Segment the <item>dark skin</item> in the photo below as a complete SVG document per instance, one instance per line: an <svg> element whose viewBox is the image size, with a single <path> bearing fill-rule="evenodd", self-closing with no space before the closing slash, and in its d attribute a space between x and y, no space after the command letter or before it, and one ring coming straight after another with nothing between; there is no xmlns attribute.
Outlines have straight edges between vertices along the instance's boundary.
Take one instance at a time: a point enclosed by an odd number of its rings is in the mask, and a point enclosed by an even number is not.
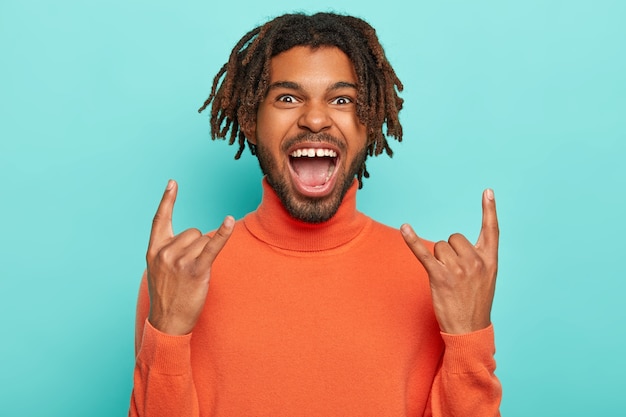
<svg viewBox="0 0 626 417"><path fill-rule="evenodd" d="M432 255L408 224L402 225L401 231L407 244L428 272L435 313L441 330L446 333L455 334L464 334L482 329L491 325L490 314L494 296L497 271L499 231L493 190L488 189L483 192L482 201L483 214L481 230L477 242L473 245L461 234L452 234L447 241L439 241L435 245Z"/></svg>
<svg viewBox="0 0 626 417"><path fill-rule="evenodd" d="M167 334L183 335L191 332L202 310L208 289L212 264L232 233L235 220L228 215L212 238L196 229L189 229L177 235L172 232L172 214L177 192L177 184L170 180L154 217L147 256L150 311L148 319L155 328ZM408 224L402 225L401 232L407 244L428 272L435 313L442 332L453 334L462 334L480 330L490 325L490 315L495 289L497 266L499 232L493 191L487 189L483 194L483 216L481 232L474 246L461 234L454 234L446 241L436 242L433 255L426 247Z"/></svg>
<svg viewBox="0 0 626 417"><path fill-rule="evenodd" d="M208 288L212 263L231 235L234 225L234 219L228 215L212 238L196 229L188 229L175 236L172 227L172 215L177 193L177 185L175 181L170 180L154 217L147 255L147 275L150 301L149 322L161 332L173 335L183 335L191 332L203 308Z"/></svg>
<svg viewBox="0 0 626 417"><path fill-rule="evenodd" d="M173 233L171 221L178 185L170 180L155 215L147 255L147 273L150 303L149 322L157 329L167 334L180 335L191 333L203 308L208 290L212 264L232 233L235 219L228 215L212 238L196 229L189 229L177 235ZM483 214L482 226L477 242L473 246L462 234L454 234L446 241L437 242L432 255L408 224L401 226L401 232L408 246L428 272L435 314L442 332L453 334L464 334L489 327L496 280L499 232L493 191L485 190L482 200ZM259 111L257 124L279 132L268 136L274 140L296 134L301 130L311 130L311 125L301 121L324 120L323 129L346 141L348 149L366 146L365 136L367 129L357 120L355 106L347 106L340 118L337 113L335 97L326 97L327 89L319 87L344 82L354 70L348 59L332 65L305 65L307 59L323 56L328 59L333 51L321 50L314 54L286 54L288 62L283 62L280 68L282 78L296 83L303 88L304 106L291 106L283 111ZM280 160L279 145L274 144L275 159ZM248 132L254 142L260 138L255 133ZM286 176L283 172L279 170L277 175Z"/></svg>

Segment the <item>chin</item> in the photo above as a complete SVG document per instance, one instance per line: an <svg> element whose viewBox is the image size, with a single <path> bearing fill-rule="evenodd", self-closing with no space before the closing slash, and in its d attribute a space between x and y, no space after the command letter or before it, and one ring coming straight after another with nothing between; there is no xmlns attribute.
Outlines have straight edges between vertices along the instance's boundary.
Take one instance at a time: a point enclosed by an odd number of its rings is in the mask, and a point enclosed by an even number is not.
<svg viewBox="0 0 626 417"><path fill-rule="evenodd" d="M366 152L365 148L353 159L347 169L340 164L334 165L335 172L328 186L332 187L330 191L318 196L312 195L306 195L300 192L299 187L294 184L294 170L288 166L282 170L278 169L278 165L269 152L259 143L257 147L257 157L262 171L266 177L269 185L274 189L285 208L292 217L298 220L309 223L321 223L329 220L337 213L345 195L351 186L357 173L362 166L366 158Z"/></svg>
<svg viewBox="0 0 626 417"><path fill-rule="evenodd" d="M353 178L343 181L342 184L336 184L335 188L329 195L322 197L310 197L300 195L287 185L286 181L282 180L277 180L271 176L266 174L268 182L277 194L283 205L290 215L294 218L301 221L309 223L322 223L332 218L339 208L344 197L352 182Z"/></svg>

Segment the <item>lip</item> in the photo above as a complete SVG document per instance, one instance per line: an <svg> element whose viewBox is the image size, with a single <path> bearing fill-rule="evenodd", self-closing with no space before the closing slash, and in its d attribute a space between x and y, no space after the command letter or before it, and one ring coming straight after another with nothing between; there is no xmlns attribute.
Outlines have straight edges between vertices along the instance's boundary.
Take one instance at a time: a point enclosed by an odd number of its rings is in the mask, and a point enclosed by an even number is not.
<svg viewBox="0 0 626 417"><path fill-rule="evenodd" d="M320 198L328 196L334 190L337 180L342 157L342 153L338 147L327 142L310 142L300 142L291 146L286 152L286 156L288 160L289 171L292 184L297 192L304 196L314 198ZM337 156L335 158L335 167L331 176L326 183L321 186L315 187L308 186L302 183L293 168L291 162L291 154L298 149L328 149L335 152Z"/></svg>

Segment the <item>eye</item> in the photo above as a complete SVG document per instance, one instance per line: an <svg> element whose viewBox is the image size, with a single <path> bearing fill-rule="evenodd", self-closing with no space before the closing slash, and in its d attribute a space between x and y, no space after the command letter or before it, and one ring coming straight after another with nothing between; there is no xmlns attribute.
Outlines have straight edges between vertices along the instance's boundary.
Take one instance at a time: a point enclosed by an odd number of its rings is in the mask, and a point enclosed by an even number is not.
<svg viewBox="0 0 626 417"><path fill-rule="evenodd" d="M281 95L277 97L277 101L279 102L286 103L295 103L296 101L295 97L294 96L285 94L286 95Z"/></svg>
<svg viewBox="0 0 626 417"><path fill-rule="evenodd" d="M336 98L331 101L332 104L341 105L345 105L353 103L353 101L350 97L342 96L341 96Z"/></svg>

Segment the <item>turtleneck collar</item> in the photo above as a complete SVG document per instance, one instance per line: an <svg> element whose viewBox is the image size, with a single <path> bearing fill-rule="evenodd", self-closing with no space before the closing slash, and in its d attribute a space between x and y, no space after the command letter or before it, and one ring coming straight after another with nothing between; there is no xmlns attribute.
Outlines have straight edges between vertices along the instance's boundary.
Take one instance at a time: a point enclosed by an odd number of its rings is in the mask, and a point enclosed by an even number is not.
<svg viewBox="0 0 626 417"><path fill-rule="evenodd" d="M322 251L336 248L354 239L369 222L369 218L356 210L356 194L358 183L356 179L346 194L336 214L326 222L320 223L307 223L293 218L286 210L275 192L264 177L263 182L263 196L262 201L257 210L245 216L244 223L248 230L258 239L272 246L287 250L306 252Z"/></svg>

